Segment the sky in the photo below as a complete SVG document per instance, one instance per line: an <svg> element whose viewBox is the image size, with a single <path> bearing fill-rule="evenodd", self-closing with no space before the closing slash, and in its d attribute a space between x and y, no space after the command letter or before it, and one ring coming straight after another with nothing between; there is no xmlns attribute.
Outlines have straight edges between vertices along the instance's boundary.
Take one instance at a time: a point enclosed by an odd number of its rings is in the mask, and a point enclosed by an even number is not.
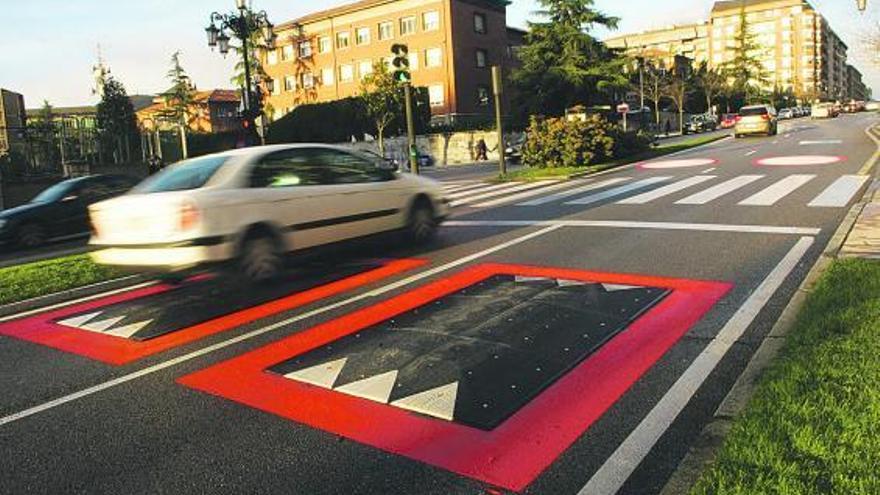
<svg viewBox="0 0 880 495"><path fill-rule="evenodd" d="M154 94L167 88L166 74L171 54L180 49L184 67L200 89L232 87L229 81L232 62L206 47L204 30L210 11L228 12L234 8L234 0L1 0L4 27L0 31L0 87L23 93L28 107L39 107L45 99L55 106L93 105L91 68L97 60L98 45L113 75L123 82L130 94ZM617 33L598 30L593 34L600 38L674 24L700 21L707 18L714 0L595 0L595 7L607 14L619 17L621 21ZM880 91L880 66L871 66L871 56L862 48L865 36L880 18L880 0L869 0L869 12L861 15L855 7L855 0L809 0L827 19L849 47L849 60L865 74L866 83ZM265 10L273 22L277 24L316 10L343 4L352 0L253 0L255 8ZM513 0L508 9L508 24L524 28L538 6L536 0Z"/></svg>

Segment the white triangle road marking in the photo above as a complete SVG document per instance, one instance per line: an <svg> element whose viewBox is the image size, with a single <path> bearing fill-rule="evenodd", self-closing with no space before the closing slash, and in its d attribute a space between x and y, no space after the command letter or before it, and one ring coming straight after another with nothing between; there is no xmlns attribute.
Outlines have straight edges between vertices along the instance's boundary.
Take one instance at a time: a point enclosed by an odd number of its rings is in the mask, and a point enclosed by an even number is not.
<svg viewBox="0 0 880 495"><path fill-rule="evenodd" d="M609 292L613 292L626 290L637 289L641 287L636 286L625 285L619 284L611 284L603 283L602 285L605 290Z"/></svg>
<svg viewBox="0 0 880 495"><path fill-rule="evenodd" d="M152 320L144 320L146 321L137 322L133 323L120 327L109 330L105 332L107 335L111 335L119 337L128 338L132 337L136 333L154 321Z"/></svg>
<svg viewBox="0 0 880 495"><path fill-rule="evenodd" d="M458 387L459 382L457 381L419 393L402 398L391 403L391 405L404 409L431 416L450 421L453 420Z"/></svg>
<svg viewBox="0 0 880 495"><path fill-rule="evenodd" d="M120 316L118 317L112 318L99 321L93 321L83 325L79 328L87 330L98 332L103 332L125 318L125 316Z"/></svg>
<svg viewBox="0 0 880 495"><path fill-rule="evenodd" d="M516 275L514 280L516 283L533 282L542 281L546 281L550 280L546 277L524 276Z"/></svg>
<svg viewBox="0 0 880 495"><path fill-rule="evenodd" d="M394 370L357 381L335 388L336 391L382 403L387 403L389 399L397 377L398 371Z"/></svg>
<svg viewBox="0 0 880 495"><path fill-rule="evenodd" d="M287 378L325 388L331 389L346 363L347 357L288 373L284 375Z"/></svg>
<svg viewBox="0 0 880 495"><path fill-rule="evenodd" d="M56 323L60 325L76 328L80 328L80 326L96 317L101 314L101 310L97 312L94 312L58 321Z"/></svg>
<svg viewBox="0 0 880 495"><path fill-rule="evenodd" d="M577 286L581 286L590 284L590 282L575 280L557 279L557 283L559 287Z"/></svg>

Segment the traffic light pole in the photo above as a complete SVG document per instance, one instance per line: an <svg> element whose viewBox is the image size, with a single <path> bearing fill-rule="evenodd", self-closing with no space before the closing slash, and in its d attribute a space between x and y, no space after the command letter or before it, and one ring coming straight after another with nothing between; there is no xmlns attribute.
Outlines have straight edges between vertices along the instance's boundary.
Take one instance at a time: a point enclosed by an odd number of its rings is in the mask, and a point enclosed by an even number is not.
<svg viewBox="0 0 880 495"><path fill-rule="evenodd" d="M497 146L499 153L499 170L501 175L506 175L507 171L505 152L505 146L503 134L502 121L501 99L502 91L501 71L499 66L492 66L491 71L495 108L495 114L497 134Z"/></svg>
<svg viewBox="0 0 880 495"><path fill-rule="evenodd" d="M404 93L407 131L408 153L410 168L411 172L417 175L419 174L419 167L415 140L415 136L412 106L412 96L411 83L407 82L404 85Z"/></svg>

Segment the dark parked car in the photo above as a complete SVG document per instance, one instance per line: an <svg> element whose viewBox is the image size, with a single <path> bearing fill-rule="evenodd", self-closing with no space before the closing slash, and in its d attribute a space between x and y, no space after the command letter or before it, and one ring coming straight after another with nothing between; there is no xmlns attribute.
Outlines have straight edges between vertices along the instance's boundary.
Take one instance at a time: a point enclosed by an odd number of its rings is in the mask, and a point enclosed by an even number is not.
<svg viewBox="0 0 880 495"><path fill-rule="evenodd" d="M89 233L89 228L87 208L90 204L123 194L139 182L131 177L120 175L93 175L62 181L44 190L28 203L14 208L0 211L0 245L11 245L28 248L38 246L52 240L59 240L84 236Z"/></svg>
<svg viewBox="0 0 880 495"><path fill-rule="evenodd" d="M686 121L683 129L685 134L692 133L698 133L712 131L716 130L718 126L716 119L711 115L696 115L689 117Z"/></svg>

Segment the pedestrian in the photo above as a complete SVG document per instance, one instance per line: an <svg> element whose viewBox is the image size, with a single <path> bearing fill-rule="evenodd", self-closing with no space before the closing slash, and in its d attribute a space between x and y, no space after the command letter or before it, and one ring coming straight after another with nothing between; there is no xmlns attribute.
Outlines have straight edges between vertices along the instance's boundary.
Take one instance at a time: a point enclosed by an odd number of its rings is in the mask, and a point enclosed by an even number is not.
<svg viewBox="0 0 880 495"><path fill-rule="evenodd" d="M487 161L488 159L487 155L488 151L487 145L484 139L480 138L477 143L476 146L477 155L476 158L477 161Z"/></svg>
<svg viewBox="0 0 880 495"><path fill-rule="evenodd" d="M672 129L671 122L669 119L667 119L665 125L665 133L667 136L671 134Z"/></svg>

